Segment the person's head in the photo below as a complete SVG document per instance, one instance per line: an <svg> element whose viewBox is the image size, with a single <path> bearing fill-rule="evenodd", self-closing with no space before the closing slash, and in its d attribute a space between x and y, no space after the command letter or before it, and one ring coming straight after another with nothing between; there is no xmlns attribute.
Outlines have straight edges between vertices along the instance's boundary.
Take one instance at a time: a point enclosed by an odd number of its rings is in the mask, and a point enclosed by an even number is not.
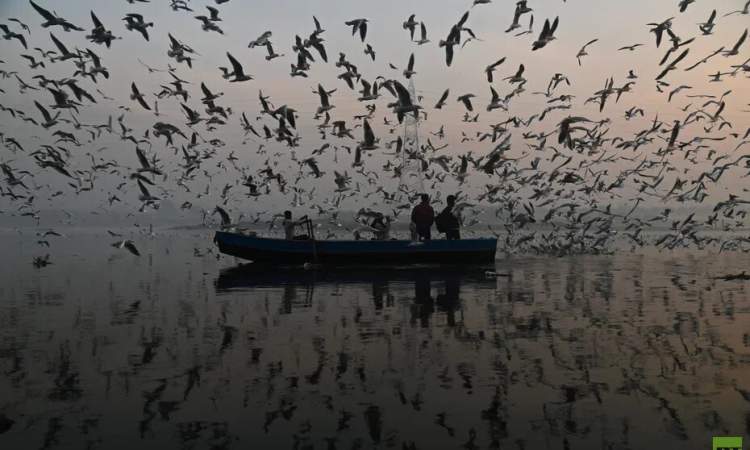
<svg viewBox="0 0 750 450"><path fill-rule="evenodd" d="M428 194L422 194L420 195L421 203L429 203L429 201L430 199Z"/></svg>
<svg viewBox="0 0 750 450"><path fill-rule="evenodd" d="M287 210L283 212L285 220L286 219L292 219L292 212L288 210Z"/></svg>
<svg viewBox="0 0 750 450"><path fill-rule="evenodd" d="M448 195L446 199L448 205L453 206L455 203L456 199L454 195Z"/></svg>

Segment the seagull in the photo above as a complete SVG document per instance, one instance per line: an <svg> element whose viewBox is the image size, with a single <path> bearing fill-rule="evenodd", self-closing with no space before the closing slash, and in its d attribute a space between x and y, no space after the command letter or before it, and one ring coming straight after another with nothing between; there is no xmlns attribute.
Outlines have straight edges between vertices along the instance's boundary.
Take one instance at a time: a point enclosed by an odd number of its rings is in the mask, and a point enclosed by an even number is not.
<svg viewBox="0 0 750 450"><path fill-rule="evenodd" d="M330 104L330 95L334 93L336 89L330 90L332 91L327 91L323 88L321 84L318 84L318 88L316 92L318 93L320 100L321 105L317 109L317 114L321 114L328 111L336 107Z"/></svg>
<svg viewBox="0 0 750 450"><path fill-rule="evenodd" d="M223 30L210 18L203 15L199 15L194 17L202 23L201 27L203 31L212 31L216 32L220 34L224 34Z"/></svg>
<svg viewBox="0 0 750 450"><path fill-rule="evenodd" d="M434 107L436 109L440 109L444 106L447 99L449 95L449 89L446 89Z"/></svg>
<svg viewBox="0 0 750 450"><path fill-rule="evenodd" d="M8 27L4 24L0 24L0 30L2 30L4 34L2 36L5 40L16 39L21 43L24 49L28 49L27 43L25 37L21 34L10 31Z"/></svg>
<svg viewBox="0 0 750 450"><path fill-rule="evenodd" d="M143 36L146 41L149 41L149 35L147 29L154 26L154 22L145 22L143 16L139 14L133 13L129 13L122 20L126 21L126 29L130 31L134 30L139 32Z"/></svg>
<svg viewBox="0 0 750 450"><path fill-rule="evenodd" d="M44 128L47 129L53 126L57 123L57 119L60 115L59 110L54 117L51 117L48 111L40 104L35 100L34 103L41 113L45 121L39 124Z"/></svg>
<svg viewBox="0 0 750 450"><path fill-rule="evenodd" d="M83 29L72 24L66 20L52 13L36 4L33 0L29 0L31 5L46 21L41 25L44 29L53 26L60 26L67 32L72 30L79 31L84 31Z"/></svg>
<svg viewBox="0 0 750 450"><path fill-rule="evenodd" d="M503 57L498 60L485 68L485 72L487 76L488 82L491 83L493 82L493 73L496 68L500 65L504 63L506 59L507 58Z"/></svg>
<svg viewBox="0 0 750 450"><path fill-rule="evenodd" d="M242 66L228 51L226 54L232 66L233 70L231 74L234 78L229 82L241 82L251 80L253 79L253 77L245 74Z"/></svg>
<svg viewBox="0 0 750 450"><path fill-rule="evenodd" d="M410 32L410 38L413 42L414 38L414 35L416 27L419 23L415 21L415 14L413 14L406 20L408 21L404 21L402 25L403 29L407 30L407 28Z"/></svg>
<svg viewBox="0 0 750 450"><path fill-rule="evenodd" d="M92 10L90 13L94 26L90 34L85 37L90 40L94 43L101 44L105 44L109 49L112 41L119 38L114 36L110 30L107 30Z"/></svg>
<svg viewBox="0 0 750 450"><path fill-rule="evenodd" d="M690 4L695 3L696 0L680 0L679 4L680 12L683 13L685 12Z"/></svg>
<svg viewBox="0 0 750 450"><path fill-rule="evenodd" d="M268 53L269 54L265 56L266 61L270 61L275 58L280 57L285 55L283 54L279 54L275 53L275 52L270 41L266 43L266 48Z"/></svg>
<svg viewBox="0 0 750 450"><path fill-rule="evenodd" d="M270 43L269 39L272 35L272 31L265 31L257 38L249 43L247 47L252 48L260 46L265 46L269 41Z"/></svg>
<svg viewBox="0 0 750 450"><path fill-rule="evenodd" d="M726 57L735 56L739 54L739 50L740 48L744 43L747 38L748 34L748 29L746 28L744 32L731 50L724 51L723 54Z"/></svg>
<svg viewBox="0 0 750 450"><path fill-rule="evenodd" d="M488 112L497 109L502 109L506 110L507 108L504 101L499 97L499 95L494 88L490 85L491 95L491 100L486 109Z"/></svg>
<svg viewBox="0 0 750 450"><path fill-rule="evenodd" d="M738 10L730 12L724 15L724 17L730 16L736 14L746 15L750 14L750 0L748 0L745 4L742 10Z"/></svg>
<svg viewBox="0 0 750 450"><path fill-rule="evenodd" d="M471 102L471 98L475 97L475 95L470 93L458 97L457 100L458 101L463 103L465 107L469 112L473 112L473 106Z"/></svg>
<svg viewBox="0 0 750 450"><path fill-rule="evenodd" d="M410 56L407 67L403 72L403 74L406 79L410 79L416 72L413 70L414 66L414 54L413 52Z"/></svg>
<svg viewBox="0 0 750 450"><path fill-rule="evenodd" d="M365 119L363 123L364 139L358 146L358 149L363 150L370 150L377 149L376 139L374 135L373 131L367 119Z"/></svg>
<svg viewBox="0 0 750 450"><path fill-rule="evenodd" d="M657 49L660 45L662 40L663 34L665 31L671 29L673 17L672 17L660 23L650 23L646 25L653 27L649 31L655 33L656 37L656 43Z"/></svg>
<svg viewBox="0 0 750 450"><path fill-rule="evenodd" d="M585 56L588 56L588 53L586 51L587 47L592 44L598 42L598 39L593 39L588 42L581 48L576 56L579 66L581 66L581 58Z"/></svg>
<svg viewBox="0 0 750 450"><path fill-rule="evenodd" d="M115 248L122 249L124 248L134 255L136 256L140 256L140 253L136 247L133 241L129 240L124 240L110 244Z"/></svg>
<svg viewBox="0 0 750 450"><path fill-rule="evenodd" d="M526 82L526 80L523 76L524 70L525 72L525 68L524 64L520 64L520 65L516 73L512 76L504 78L503 80L507 80L511 83L522 83Z"/></svg>
<svg viewBox="0 0 750 450"><path fill-rule="evenodd" d="M709 18L706 22L699 24L699 28L704 35L711 35L715 26L716 10L714 9L711 14Z"/></svg>
<svg viewBox="0 0 750 450"><path fill-rule="evenodd" d="M370 44L366 44L366 47L364 51L365 54L370 56L373 62L374 60L375 62L375 56L376 54L374 50Z"/></svg>
<svg viewBox="0 0 750 450"><path fill-rule="evenodd" d="M367 25L368 19L354 19L349 21L345 22L346 25L352 27L352 35L355 35L358 30L363 43L366 37L367 29Z"/></svg>
<svg viewBox="0 0 750 450"><path fill-rule="evenodd" d="M133 81L131 84L131 94L130 99L138 101L139 104L145 109L150 111L151 109L145 100L143 96L139 91L137 87Z"/></svg>
<svg viewBox="0 0 750 450"><path fill-rule="evenodd" d="M624 46L618 49L618 51L628 50L632 52L633 51L634 51L639 47L644 46L644 44L643 44L637 43L639 44L627 45L629 46Z"/></svg>
<svg viewBox="0 0 750 450"><path fill-rule="evenodd" d="M427 31L424 22L420 22L420 36L421 36L419 40L415 41L418 45L423 45L430 42L430 41L427 37Z"/></svg>
<svg viewBox="0 0 750 450"><path fill-rule="evenodd" d="M537 50L542 48L555 39L554 34L557 28L560 19L556 17L551 26L548 18L547 20L546 20L542 31L537 39L532 46L532 50Z"/></svg>

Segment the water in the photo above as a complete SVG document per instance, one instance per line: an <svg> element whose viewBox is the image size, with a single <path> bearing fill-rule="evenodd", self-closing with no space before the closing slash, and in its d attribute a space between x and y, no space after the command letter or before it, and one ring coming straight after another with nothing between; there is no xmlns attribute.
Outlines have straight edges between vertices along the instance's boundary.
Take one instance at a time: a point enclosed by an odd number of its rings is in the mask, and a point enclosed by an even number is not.
<svg viewBox="0 0 750 450"><path fill-rule="evenodd" d="M49 237L51 248L39 247L34 231L1 234L0 317L0 449L62 449L389 448L456 449L464 448L573 449L710 448L710 436L750 434L750 307L746 281L721 281L712 277L745 270L750 257L741 253L675 252L618 253L612 256L518 257L497 260L498 277L486 277L484 270L388 269L322 271L246 271L232 258L216 258L207 232L157 231L154 236L133 235L141 257L108 245L116 240L97 230L71 230L62 238ZM31 259L49 252L52 265L36 270Z"/></svg>

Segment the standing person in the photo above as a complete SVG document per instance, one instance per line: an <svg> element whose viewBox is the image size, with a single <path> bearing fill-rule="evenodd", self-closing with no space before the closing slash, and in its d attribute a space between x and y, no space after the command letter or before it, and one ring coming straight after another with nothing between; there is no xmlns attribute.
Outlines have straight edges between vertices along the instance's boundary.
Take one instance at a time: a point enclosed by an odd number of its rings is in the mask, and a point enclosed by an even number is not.
<svg viewBox="0 0 750 450"><path fill-rule="evenodd" d="M445 233L447 240L460 240L460 223L457 216L453 211L455 205L456 199L454 195L450 195L446 198L447 204L441 213L437 216L436 221L440 232Z"/></svg>
<svg viewBox="0 0 750 450"><path fill-rule="evenodd" d="M285 240L302 240L309 239L309 236L305 235L295 236L295 229L297 225L304 223L305 219L304 217L298 221L294 221L292 218L292 212L288 210L283 213L284 218L282 224L285 234Z"/></svg>
<svg viewBox="0 0 750 450"><path fill-rule="evenodd" d="M414 208L411 215L411 221L415 226L419 240L423 241L427 241L431 240L431 228L434 222L435 215L433 209L429 204L430 199L427 194L420 194L421 202L416 206Z"/></svg>

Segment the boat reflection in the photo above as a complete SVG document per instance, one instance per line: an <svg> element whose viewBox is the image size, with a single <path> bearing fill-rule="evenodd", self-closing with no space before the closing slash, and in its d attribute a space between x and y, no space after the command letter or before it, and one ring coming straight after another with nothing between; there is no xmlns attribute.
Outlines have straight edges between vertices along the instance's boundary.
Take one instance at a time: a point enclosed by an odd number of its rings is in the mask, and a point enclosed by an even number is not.
<svg viewBox="0 0 750 450"><path fill-rule="evenodd" d="M465 281L483 284L489 286L494 284L494 280L485 276L485 271L494 267L474 266L470 267L452 266L378 266L320 268L309 270L299 267L264 267L251 264L243 264L222 270L214 285L218 293L239 289L290 286L358 284L373 284L373 294L380 295L376 292L391 283L411 283L419 284L435 282L458 283Z"/></svg>
<svg viewBox="0 0 750 450"><path fill-rule="evenodd" d="M493 267L406 266L402 267L378 266L343 268L327 268L311 270L300 268L266 268L249 263L222 270L214 283L218 295L258 289L279 289L282 293L282 313L289 313L296 308L304 308L312 305L315 289L333 292L344 286L364 288L371 293L374 310L379 311L394 305L395 292L404 297L412 297L410 324L427 327L433 312L445 313L447 326L455 326L457 320L456 315L460 310L462 285L471 285L472 289L495 289L496 281L484 274Z"/></svg>

